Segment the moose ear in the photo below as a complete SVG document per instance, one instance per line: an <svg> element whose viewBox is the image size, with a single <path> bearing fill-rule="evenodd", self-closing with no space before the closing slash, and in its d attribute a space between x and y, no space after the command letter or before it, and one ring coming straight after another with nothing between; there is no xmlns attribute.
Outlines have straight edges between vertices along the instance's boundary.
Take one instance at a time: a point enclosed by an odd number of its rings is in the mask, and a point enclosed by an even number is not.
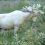
<svg viewBox="0 0 45 45"><path fill-rule="evenodd" d="M36 7L37 8L39 9L41 6L40 4L37 4Z"/></svg>

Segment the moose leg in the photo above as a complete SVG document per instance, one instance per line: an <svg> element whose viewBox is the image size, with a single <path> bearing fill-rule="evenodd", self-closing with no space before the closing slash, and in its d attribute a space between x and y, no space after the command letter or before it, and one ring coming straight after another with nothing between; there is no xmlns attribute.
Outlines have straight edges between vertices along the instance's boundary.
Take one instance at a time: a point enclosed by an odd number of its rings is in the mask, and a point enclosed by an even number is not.
<svg viewBox="0 0 45 45"><path fill-rule="evenodd" d="M17 32L18 28L19 27L14 26L14 39L18 40L17 39L17 35L18 36L16 32Z"/></svg>
<svg viewBox="0 0 45 45"><path fill-rule="evenodd" d="M14 36L18 30L18 26L14 26Z"/></svg>

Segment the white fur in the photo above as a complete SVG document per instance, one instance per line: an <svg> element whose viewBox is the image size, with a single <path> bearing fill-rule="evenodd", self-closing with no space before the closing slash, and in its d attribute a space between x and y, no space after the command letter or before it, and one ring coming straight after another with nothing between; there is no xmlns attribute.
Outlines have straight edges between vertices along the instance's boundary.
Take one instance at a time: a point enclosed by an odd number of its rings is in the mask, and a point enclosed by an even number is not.
<svg viewBox="0 0 45 45"><path fill-rule="evenodd" d="M29 16L30 13L26 12L22 12L22 11L17 10L10 13L2 14L0 14L0 28L4 29L7 28L12 28L14 25L14 28L17 28L27 16Z"/></svg>

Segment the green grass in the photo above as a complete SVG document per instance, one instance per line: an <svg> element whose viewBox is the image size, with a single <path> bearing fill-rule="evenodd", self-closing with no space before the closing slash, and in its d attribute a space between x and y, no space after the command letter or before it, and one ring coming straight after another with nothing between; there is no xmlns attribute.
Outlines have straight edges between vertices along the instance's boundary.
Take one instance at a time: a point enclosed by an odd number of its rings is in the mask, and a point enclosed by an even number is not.
<svg viewBox="0 0 45 45"><path fill-rule="evenodd" d="M0 32L0 45L1 43L5 45L5 44L8 45L45 45L45 14L43 15L36 16L37 18L36 22L33 22L33 16L30 16L26 19L28 20L26 20L20 25L18 30L15 35L16 36L14 36L13 32L14 33L13 29L7 30L3 32L4 31Z"/></svg>
<svg viewBox="0 0 45 45"><path fill-rule="evenodd" d="M36 22L33 22L33 16L30 16L19 27L18 31L16 32L16 34L14 35L14 30L13 29L10 29L10 30L0 31L0 44L2 44L3 45L4 44L4 45L45 45L45 14L43 15L36 16L37 18ZM24 6L29 5L24 2L22 2L20 1L20 3L16 3L16 5L14 5L14 2L13 3L11 3L11 5L9 5L9 2L6 2L6 3L5 2L3 3L4 5L0 5L1 8L0 8L0 13L8 13L12 11L17 10L17 9L21 9ZM42 10L45 12L45 9ZM1 3L1 2L0 2ZM5 3L5 4L4 3Z"/></svg>

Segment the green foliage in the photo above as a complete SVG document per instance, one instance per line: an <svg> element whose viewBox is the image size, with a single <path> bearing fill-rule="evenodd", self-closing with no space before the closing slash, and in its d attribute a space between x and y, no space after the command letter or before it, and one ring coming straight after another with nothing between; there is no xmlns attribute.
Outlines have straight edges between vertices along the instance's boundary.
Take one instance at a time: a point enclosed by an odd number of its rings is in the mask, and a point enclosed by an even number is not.
<svg viewBox="0 0 45 45"><path fill-rule="evenodd" d="M33 21L33 17L35 17L34 15L32 16L27 17L26 21L25 19L24 21L19 27L19 28L16 34L14 36L13 32L14 34L13 29L8 30L3 32L0 32L0 45L2 42L2 44L15 45L45 45L45 14L42 15L40 15L36 16L37 18L36 22Z"/></svg>
<svg viewBox="0 0 45 45"><path fill-rule="evenodd" d="M2 0L2 4L0 6L0 13L8 13L13 11L16 10L23 9L21 8L28 5L29 4L25 3L26 2L22 0L18 2L18 0L16 4L16 1L5 1L3 2ZM1 0L0 2L1 4Z"/></svg>
<svg viewBox="0 0 45 45"><path fill-rule="evenodd" d="M0 44L4 44L4 45L45 45L45 14L42 15L41 14L36 16L37 18L36 22L33 22L33 18L34 16L30 16L26 18L26 20L24 20L24 22L19 26L19 28L16 34L14 35L14 32L13 29L7 30L6 31L0 31ZM21 9L23 7L27 5L29 5L25 3L24 0L21 0L18 4L14 5L12 2L13 5L6 4L6 5L0 8L0 13L7 13L7 12L10 12L14 10ZM43 10L45 12L45 8L41 7L40 9ZM43 8L43 9L42 8Z"/></svg>
<svg viewBox="0 0 45 45"><path fill-rule="evenodd" d="M19 45L45 45L44 41L45 43L45 18L44 20L45 16L45 13L44 15L40 15L36 16L37 18L36 22L33 22L32 18L33 19L33 15L31 19L31 17L28 17L27 20L25 20L21 26L20 25L19 29L17 33L19 37L19 42L20 40Z"/></svg>

